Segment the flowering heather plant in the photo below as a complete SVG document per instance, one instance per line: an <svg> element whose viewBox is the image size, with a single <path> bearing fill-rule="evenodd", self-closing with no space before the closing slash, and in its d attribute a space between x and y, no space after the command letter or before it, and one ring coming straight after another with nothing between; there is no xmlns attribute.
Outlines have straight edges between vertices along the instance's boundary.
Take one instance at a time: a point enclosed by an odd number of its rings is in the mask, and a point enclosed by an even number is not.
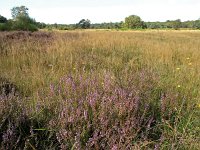
<svg viewBox="0 0 200 150"><path fill-rule="evenodd" d="M64 76L56 83L50 85L48 93L39 92L37 97L38 101L36 105L36 111L32 108L27 106L28 98L21 98L13 93L8 95L0 94L1 118L1 132L0 136L2 149L33 148L42 148L79 149L138 149L139 143L149 143L147 147L159 149L162 143L166 140L166 134L164 129L168 126L171 128L175 127L179 123L178 116L178 95L161 90L158 85L158 78L154 73L146 70L141 70L137 72L125 72L129 75L122 78L116 76L109 72L99 75L92 73L86 76L84 73L78 75Z"/></svg>
<svg viewBox="0 0 200 150"><path fill-rule="evenodd" d="M167 107L159 90L156 89L157 85L156 78L154 74L145 70L141 70L140 72L132 74L129 72L130 76L123 78L123 82L119 82L121 79L114 79L112 74L106 72L102 77L91 73L89 77L83 75L73 76L68 76L61 78L57 84L51 84L49 96L44 99L48 100L44 103L52 108L52 101L59 103L59 108L54 109L55 113L59 117L54 117L50 122L51 129L56 129L56 135L62 149L68 149L72 148L79 149L87 148L92 149L129 149L133 147L138 138L142 141L155 141L160 139L161 135L161 129L157 125L161 123L163 111Z"/></svg>
<svg viewBox="0 0 200 150"><path fill-rule="evenodd" d="M50 134L48 131L44 130L40 130L41 126L43 129L46 124L44 119L37 117L37 119L33 116L31 115L35 114L34 109L33 109L27 104L31 104L30 98L25 98L20 95L19 96L19 91L16 91L16 86L8 82L3 82L1 83L0 102L0 149L20 149L41 148L46 148L51 147L52 149L55 143L53 139L54 133ZM44 112L40 112L43 116ZM49 139L45 141L42 140L45 139ZM39 130L34 130L34 129L38 129Z"/></svg>

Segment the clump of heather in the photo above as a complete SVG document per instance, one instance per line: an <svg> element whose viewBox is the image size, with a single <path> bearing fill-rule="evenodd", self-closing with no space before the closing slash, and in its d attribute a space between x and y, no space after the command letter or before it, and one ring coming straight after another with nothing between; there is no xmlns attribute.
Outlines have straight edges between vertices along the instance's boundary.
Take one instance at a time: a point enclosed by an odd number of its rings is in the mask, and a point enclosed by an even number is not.
<svg viewBox="0 0 200 150"><path fill-rule="evenodd" d="M45 97L45 104L48 110L57 114L57 117L52 118L49 123L50 127L57 131L56 136L61 148L64 149L72 149L70 148L81 149L85 148L94 149L130 149L137 145L137 142L141 141L151 141L150 148L155 145L156 141L160 141L163 137L162 132L162 126L158 125L162 123L163 118L164 119L170 120L174 112L173 107L167 111L167 107L172 104L168 95L164 95L164 91L159 89L156 76L151 72L145 70L141 70L136 73L131 73L129 72L127 77L119 78L110 73L105 73L104 76L91 74L87 77L83 75L71 76L62 77L59 82L50 86L49 96ZM176 104L172 102L174 106ZM55 106L55 101L57 102Z"/></svg>
<svg viewBox="0 0 200 150"><path fill-rule="evenodd" d="M38 149L42 148L43 149L47 148L49 149L54 148L59 146L55 145L58 144L57 139L56 141L56 136L53 132L51 133L47 130L46 129L46 125L48 121L48 118L43 118L39 116L44 116L45 112L46 111L42 111L39 113L41 114L36 116L34 109L30 106L31 100L30 98L21 97L15 90L14 88L11 89L11 87L14 87L11 83L9 86L7 81L5 85L2 81L1 87L0 100L0 149Z"/></svg>

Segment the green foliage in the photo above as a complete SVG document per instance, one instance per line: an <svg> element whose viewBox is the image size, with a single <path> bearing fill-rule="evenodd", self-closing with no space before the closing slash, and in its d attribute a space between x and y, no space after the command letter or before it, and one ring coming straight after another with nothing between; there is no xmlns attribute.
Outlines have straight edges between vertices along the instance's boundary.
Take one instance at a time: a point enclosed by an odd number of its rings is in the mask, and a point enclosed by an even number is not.
<svg viewBox="0 0 200 150"><path fill-rule="evenodd" d="M6 31L8 27L7 26L7 22L8 22L7 18L4 17L0 15L0 31Z"/></svg>
<svg viewBox="0 0 200 150"><path fill-rule="evenodd" d="M152 29L166 28L167 28L165 22L147 22L145 23L147 26L147 28Z"/></svg>
<svg viewBox="0 0 200 150"><path fill-rule="evenodd" d="M13 30L13 28L14 22L11 20L9 20L5 23L1 23L0 26L0 31L9 31Z"/></svg>
<svg viewBox="0 0 200 150"><path fill-rule="evenodd" d="M200 29L200 20L196 20L195 22L194 20L193 27L193 28Z"/></svg>
<svg viewBox="0 0 200 150"><path fill-rule="evenodd" d="M128 17L125 20L125 22L121 21L122 22L111 22L107 23L105 22L101 23L97 23L91 24L89 19L82 19L79 23L75 24L56 24L58 23L52 24L48 24L37 22L35 22L35 24L38 28L42 29L46 28L47 29L69 30L80 29L89 29L87 28L96 29L115 29L119 30L138 29L136 30L148 28L149 29L174 29L176 30L182 28L196 29L200 29L200 20L191 21L187 21L181 22L181 20L180 19L174 20L168 20L164 22L158 22L160 21L154 22L145 22L138 16L133 15Z"/></svg>
<svg viewBox="0 0 200 150"><path fill-rule="evenodd" d="M180 29L182 24L181 25L181 20L180 19L176 19L178 20L168 21L166 22L169 28L171 28L176 29L174 30Z"/></svg>
<svg viewBox="0 0 200 150"><path fill-rule="evenodd" d="M39 26L40 27L44 26L44 24L37 23L34 19L30 18L28 14L28 8L24 6L19 6L21 7L15 7L11 9L11 13L13 18L13 20L8 20L7 22L7 19L1 16L0 17L0 31L9 31L13 30L30 31L37 31Z"/></svg>
<svg viewBox="0 0 200 150"><path fill-rule="evenodd" d="M91 28L94 29L121 29L123 24L123 22L112 22L108 23L99 23L91 24Z"/></svg>
<svg viewBox="0 0 200 150"><path fill-rule="evenodd" d="M17 30L28 31L36 31L38 30L36 25L35 24L35 20L27 16L19 16L17 20L17 22L16 20L14 25L13 23L13 30Z"/></svg>
<svg viewBox="0 0 200 150"><path fill-rule="evenodd" d="M77 28L86 29L90 28L90 24L91 24L90 20L86 19L81 19L83 20L80 20L78 24L76 26Z"/></svg>
<svg viewBox="0 0 200 150"><path fill-rule="evenodd" d="M7 18L4 17L0 15L0 23L6 23L7 22Z"/></svg>
<svg viewBox="0 0 200 150"><path fill-rule="evenodd" d="M29 9L25 6L21 6L19 7L13 7L11 10L12 17L15 21L16 20L20 17L29 17L28 10Z"/></svg>
<svg viewBox="0 0 200 150"><path fill-rule="evenodd" d="M16 26L13 26L13 30L26 31L33 31L31 32L35 31L38 31L37 27L33 24L28 24L26 25L22 23L24 22L18 22L14 25Z"/></svg>
<svg viewBox="0 0 200 150"><path fill-rule="evenodd" d="M44 29L47 25L46 24L42 22L43 23L39 22L35 22L36 26L40 29Z"/></svg>
<svg viewBox="0 0 200 150"><path fill-rule="evenodd" d="M6 31L6 27L5 23L0 23L0 31Z"/></svg>
<svg viewBox="0 0 200 150"><path fill-rule="evenodd" d="M126 28L135 29L141 28L145 28L145 24L144 23L139 16L133 15L130 16L125 18L125 22L124 25Z"/></svg>

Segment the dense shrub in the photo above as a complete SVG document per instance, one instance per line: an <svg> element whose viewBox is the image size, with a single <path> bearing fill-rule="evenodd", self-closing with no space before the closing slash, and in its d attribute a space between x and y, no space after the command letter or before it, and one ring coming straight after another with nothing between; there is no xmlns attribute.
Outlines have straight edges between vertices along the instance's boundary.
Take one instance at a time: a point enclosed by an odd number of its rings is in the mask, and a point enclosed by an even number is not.
<svg viewBox="0 0 200 150"><path fill-rule="evenodd" d="M9 20L5 23L1 23L0 26L0 31L9 31L13 30L13 26L14 22L11 20Z"/></svg>
<svg viewBox="0 0 200 150"><path fill-rule="evenodd" d="M33 24L25 24L22 22L17 22L13 27L12 29L14 30L23 31L33 31L31 32L35 31L38 31L38 28Z"/></svg>
<svg viewBox="0 0 200 150"><path fill-rule="evenodd" d="M38 27L36 25L35 21L33 19L29 18L26 18L22 17L17 20L16 21L10 20L9 21L5 23L1 23L0 26L0 31L14 31L12 30L17 31L38 31Z"/></svg>
<svg viewBox="0 0 200 150"><path fill-rule="evenodd" d="M6 31L7 29L6 25L4 24L6 23L0 23L0 31Z"/></svg>

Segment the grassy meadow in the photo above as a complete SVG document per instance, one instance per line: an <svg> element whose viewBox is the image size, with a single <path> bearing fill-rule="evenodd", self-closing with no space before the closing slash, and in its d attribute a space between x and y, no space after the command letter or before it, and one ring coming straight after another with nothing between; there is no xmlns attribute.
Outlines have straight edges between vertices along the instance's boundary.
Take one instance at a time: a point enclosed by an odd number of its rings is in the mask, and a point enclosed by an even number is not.
<svg viewBox="0 0 200 150"><path fill-rule="evenodd" d="M123 149L199 149L200 143L200 31L161 31L157 30L151 31L85 31L45 32L0 32L0 39L0 145L1 149L110 149L114 150Z"/></svg>

